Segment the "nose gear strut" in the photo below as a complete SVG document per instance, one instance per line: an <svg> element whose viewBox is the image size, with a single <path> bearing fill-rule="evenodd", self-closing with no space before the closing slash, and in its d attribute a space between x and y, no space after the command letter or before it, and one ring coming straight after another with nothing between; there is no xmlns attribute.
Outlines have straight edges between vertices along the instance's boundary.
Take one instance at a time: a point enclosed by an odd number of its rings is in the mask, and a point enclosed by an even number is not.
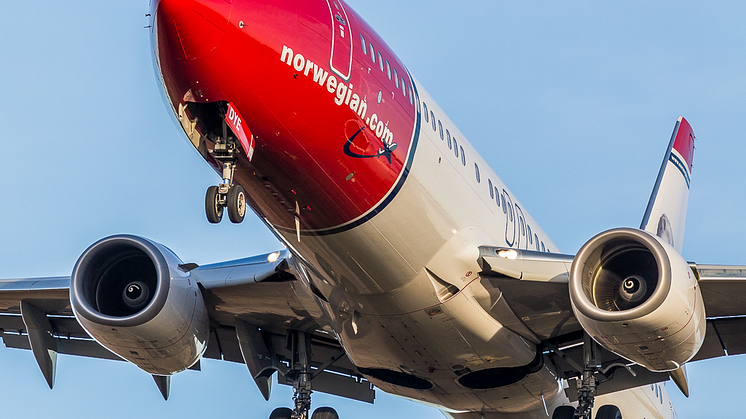
<svg viewBox="0 0 746 419"><path fill-rule="evenodd" d="M228 209L229 219L234 223L241 223L245 217L246 209L246 196L243 187L234 184L234 176L237 158L239 151L235 137L228 135L228 126L224 120L222 126L222 136L216 138L214 149L209 151L212 156L222 164L222 181L219 185L209 187L206 192L205 205L206 215L209 222L214 224L219 223L222 219L224 208Z"/></svg>

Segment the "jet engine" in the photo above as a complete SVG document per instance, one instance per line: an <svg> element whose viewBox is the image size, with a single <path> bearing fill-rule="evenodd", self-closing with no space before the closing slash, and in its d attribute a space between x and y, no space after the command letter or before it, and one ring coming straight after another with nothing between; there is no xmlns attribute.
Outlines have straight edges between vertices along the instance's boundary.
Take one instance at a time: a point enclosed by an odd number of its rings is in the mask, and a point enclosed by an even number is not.
<svg viewBox="0 0 746 419"><path fill-rule="evenodd" d="M209 332L208 316L198 284L188 271L179 267L182 263L174 253L164 246L141 237L126 235L118 235L102 239L88 248L77 261L71 279L70 300L76 319L95 340L114 353L152 374L167 375L187 369L198 361L205 350Z"/></svg>
<svg viewBox="0 0 746 419"><path fill-rule="evenodd" d="M587 242L574 258L570 272L569 291L575 316L588 334L605 348L652 371L661 372L675 370L694 356L703 344L706 326L704 305L696 277L686 262L674 248L660 238L642 230L622 228L602 232Z"/></svg>

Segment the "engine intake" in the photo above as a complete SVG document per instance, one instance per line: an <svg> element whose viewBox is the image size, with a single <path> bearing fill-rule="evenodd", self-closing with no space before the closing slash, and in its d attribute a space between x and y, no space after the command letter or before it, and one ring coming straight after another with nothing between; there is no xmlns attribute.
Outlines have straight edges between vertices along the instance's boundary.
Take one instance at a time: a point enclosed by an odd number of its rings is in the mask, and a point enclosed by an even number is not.
<svg viewBox="0 0 746 419"><path fill-rule="evenodd" d="M575 315L587 333L607 349L625 358L638 363L653 371L673 371L693 357L702 345L705 334L705 314L700 291L695 277L688 265L675 249L658 237L641 230L621 228L603 232L587 242L574 258L570 274L570 296Z"/></svg>
<svg viewBox="0 0 746 419"><path fill-rule="evenodd" d="M207 312L198 286L191 274L180 269L181 261L166 247L141 237L125 235L119 235L102 239L91 246L80 257L73 270L70 293L71 306L77 319L90 335L106 348L151 374L166 375L186 369L198 361L204 351L209 331Z"/></svg>

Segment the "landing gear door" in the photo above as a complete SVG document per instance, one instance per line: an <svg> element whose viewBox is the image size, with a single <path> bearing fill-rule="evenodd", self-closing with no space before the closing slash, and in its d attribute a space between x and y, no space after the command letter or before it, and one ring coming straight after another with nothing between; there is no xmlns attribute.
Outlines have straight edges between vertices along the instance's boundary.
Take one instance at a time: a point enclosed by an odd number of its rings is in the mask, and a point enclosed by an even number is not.
<svg viewBox="0 0 746 419"><path fill-rule="evenodd" d="M232 102L228 102L228 109L225 116L225 121L239 140L250 162L253 157L255 146L255 138Z"/></svg>
<svg viewBox="0 0 746 419"><path fill-rule="evenodd" d="M330 69L346 82L349 82L352 64L352 35L350 25L347 14L341 1L337 0L326 0L330 10L332 29L331 48Z"/></svg>

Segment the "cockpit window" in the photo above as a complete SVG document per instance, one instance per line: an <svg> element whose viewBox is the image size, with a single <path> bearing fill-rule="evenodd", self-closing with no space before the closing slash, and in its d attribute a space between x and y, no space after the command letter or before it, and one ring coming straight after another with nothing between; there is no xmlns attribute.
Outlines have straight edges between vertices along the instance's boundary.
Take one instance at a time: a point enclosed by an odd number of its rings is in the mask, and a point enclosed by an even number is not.
<svg viewBox="0 0 746 419"><path fill-rule="evenodd" d="M362 34L360 35L362 46L362 48L363 54L367 55L367 53L366 42L364 37Z"/></svg>

